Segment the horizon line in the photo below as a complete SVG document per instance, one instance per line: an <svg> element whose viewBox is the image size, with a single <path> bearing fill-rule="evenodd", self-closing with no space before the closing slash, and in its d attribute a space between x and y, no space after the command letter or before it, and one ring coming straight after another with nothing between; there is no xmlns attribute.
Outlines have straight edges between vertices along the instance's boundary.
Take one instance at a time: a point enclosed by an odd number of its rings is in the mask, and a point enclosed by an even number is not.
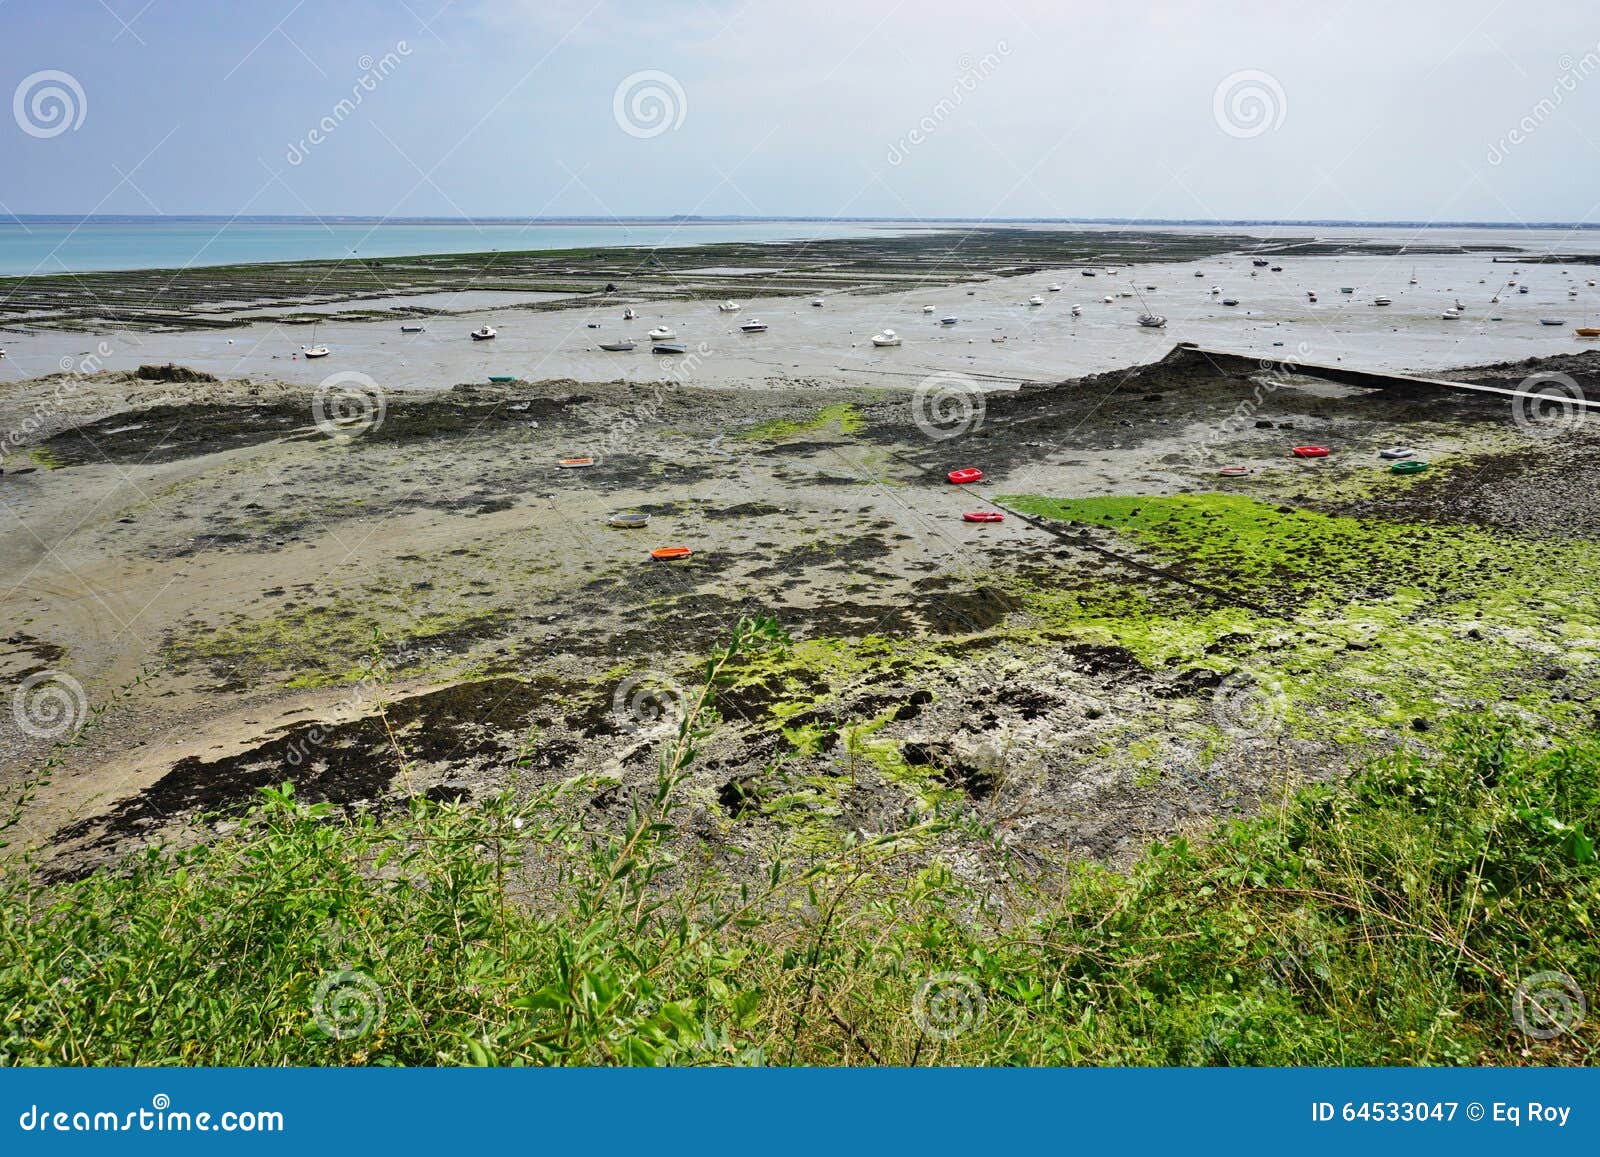
<svg viewBox="0 0 1600 1157"><path fill-rule="evenodd" d="M1463 220L1451 221L1425 221L1402 219L1276 218L1255 217L1201 218L1084 216L1080 217L919 217L788 215L775 216L674 214L623 216L562 215L406 216L356 214L262 214L194 213L150 214L52 213L11 213L3 223L89 222L152 223L179 221L223 221L242 224L301 222L320 223L479 225L501 223L536 223L623 227L631 224L738 223L861 223L911 226L952 224L1005 226L1023 224L1181 226L1279 226L1376 227L1431 229L1459 228L1540 229L1600 229L1600 222Z"/></svg>

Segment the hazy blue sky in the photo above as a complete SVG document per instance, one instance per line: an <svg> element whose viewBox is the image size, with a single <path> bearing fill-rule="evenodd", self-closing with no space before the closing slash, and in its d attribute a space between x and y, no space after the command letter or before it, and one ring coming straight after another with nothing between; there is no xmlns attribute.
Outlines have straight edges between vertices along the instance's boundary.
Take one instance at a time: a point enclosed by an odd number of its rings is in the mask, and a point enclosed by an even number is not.
<svg viewBox="0 0 1600 1157"><path fill-rule="evenodd" d="M1595 221L1600 194L1600 4L1478 0L1121 2L808 0L804 3L595 0L233 0L0 0L0 95L12 95L12 116L0 119L0 212L454 215L760 214L764 215L1298 217ZM636 110L619 85L636 73L654 73L634 85L666 95L668 121L650 122L648 90Z"/></svg>

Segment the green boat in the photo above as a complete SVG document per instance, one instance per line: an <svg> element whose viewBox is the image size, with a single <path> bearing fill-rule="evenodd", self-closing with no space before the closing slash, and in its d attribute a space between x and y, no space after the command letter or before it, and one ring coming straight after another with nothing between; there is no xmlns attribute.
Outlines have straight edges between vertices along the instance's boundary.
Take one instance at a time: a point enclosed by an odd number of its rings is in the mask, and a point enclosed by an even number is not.
<svg viewBox="0 0 1600 1157"><path fill-rule="evenodd" d="M502 384L507 383L513 383L518 379L513 375L491 375L488 380L492 383Z"/></svg>
<svg viewBox="0 0 1600 1157"><path fill-rule="evenodd" d="M1355 291L1353 287L1341 287L1340 292L1343 294L1353 294Z"/></svg>
<svg viewBox="0 0 1600 1157"><path fill-rule="evenodd" d="M1390 467L1390 472L1395 474L1406 475L1418 474L1428 469L1428 462L1415 460L1397 462Z"/></svg>

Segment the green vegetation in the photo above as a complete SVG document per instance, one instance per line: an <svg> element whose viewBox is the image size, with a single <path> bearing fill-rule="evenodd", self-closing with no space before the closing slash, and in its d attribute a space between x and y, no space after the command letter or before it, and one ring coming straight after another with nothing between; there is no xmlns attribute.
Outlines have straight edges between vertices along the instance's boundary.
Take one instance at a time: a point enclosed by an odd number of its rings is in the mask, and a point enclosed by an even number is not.
<svg viewBox="0 0 1600 1157"><path fill-rule="evenodd" d="M755 426L741 433L742 437L761 440L780 441L833 427L841 434L848 436L853 435L863 429L864 417L852 403L840 403L819 408L811 418L804 420L777 419Z"/></svg>
<svg viewBox="0 0 1600 1157"><path fill-rule="evenodd" d="M202 665L220 677L258 683L293 672L281 685L294 690L358 682L370 673L376 639L383 642L384 653L378 656L386 667L402 667L413 674L439 661L430 652L448 652L503 628L505 610L466 611L413 608L404 597L372 595L364 600L337 598L327 604L286 606L265 619L237 615L232 626L169 641L164 649L167 660L180 672Z"/></svg>
<svg viewBox="0 0 1600 1157"><path fill-rule="evenodd" d="M1561 973L1592 1000L1600 981L1599 738L1543 745L1511 717L1463 716L1419 746L1384 757L1346 786L1306 788L1267 814L1154 846L1126 872L1079 862L1000 874L972 872L972 847L986 835L960 807L939 808L802 864L733 865L713 860L678 817L697 747L717 724L714 700L744 656L784 653L772 623L746 622L708 663L675 737L664 741L657 781L634 788L628 820L601 826L584 804L600 784L573 781L466 806L415 801L386 817L341 815L274 790L231 833L185 849L150 850L75 883L43 884L19 863L0 882L0 1062L19 1064L961 1063L1277 1064L1586 1063L1600 1046L1595 1024L1575 1025L1545 973ZM1513 995L1531 981L1543 1000Z"/></svg>
<svg viewBox="0 0 1600 1157"><path fill-rule="evenodd" d="M1014 496L1002 500L1024 513L1075 524L1092 534L1114 531L1111 546L1157 570L1148 582L1090 581L1075 587L1036 586L1019 589L1027 607L1054 628L1087 640L1124 646L1149 668L1204 668L1222 673L1270 667L1288 726L1354 743L1434 714L1442 704L1465 710L1488 702L1509 702L1566 733L1594 719L1585 693L1566 694L1579 672L1600 663L1600 601L1590 577L1600 568L1600 549L1590 542L1518 542L1480 529L1333 516L1229 495L1072 499Z"/></svg>

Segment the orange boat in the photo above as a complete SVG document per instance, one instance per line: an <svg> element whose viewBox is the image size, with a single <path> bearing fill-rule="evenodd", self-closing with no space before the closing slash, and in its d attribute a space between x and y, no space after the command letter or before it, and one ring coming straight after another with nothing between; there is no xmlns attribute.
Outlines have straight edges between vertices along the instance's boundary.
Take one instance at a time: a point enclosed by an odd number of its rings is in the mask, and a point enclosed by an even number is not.
<svg viewBox="0 0 1600 1157"><path fill-rule="evenodd" d="M659 548L650 551L650 555L653 560L675 560L690 557L693 552L690 548L680 546Z"/></svg>
<svg viewBox="0 0 1600 1157"><path fill-rule="evenodd" d="M596 459L592 457L571 457L558 460L557 468L564 469L593 467L596 463Z"/></svg>
<svg viewBox="0 0 1600 1157"><path fill-rule="evenodd" d="M1575 327L1575 334L1580 337L1600 337L1600 327Z"/></svg>

